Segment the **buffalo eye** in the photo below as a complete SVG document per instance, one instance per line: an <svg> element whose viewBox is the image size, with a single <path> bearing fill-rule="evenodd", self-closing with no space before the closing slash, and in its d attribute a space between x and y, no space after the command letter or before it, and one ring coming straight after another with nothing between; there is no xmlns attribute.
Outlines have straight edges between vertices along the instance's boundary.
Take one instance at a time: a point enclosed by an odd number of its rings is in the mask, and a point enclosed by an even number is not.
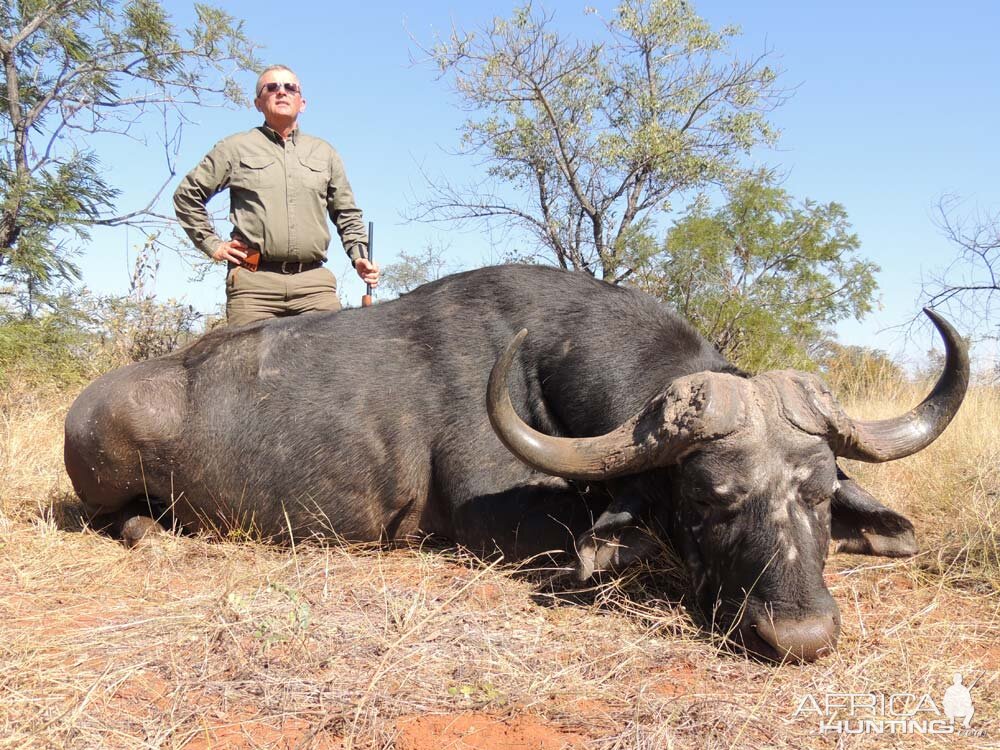
<svg viewBox="0 0 1000 750"><path fill-rule="evenodd" d="M803 484L799 489L799 498L801 502L811 508L815 508L831 501L834 492L829 488L829 483L820 481L810 481Z"/></svg>

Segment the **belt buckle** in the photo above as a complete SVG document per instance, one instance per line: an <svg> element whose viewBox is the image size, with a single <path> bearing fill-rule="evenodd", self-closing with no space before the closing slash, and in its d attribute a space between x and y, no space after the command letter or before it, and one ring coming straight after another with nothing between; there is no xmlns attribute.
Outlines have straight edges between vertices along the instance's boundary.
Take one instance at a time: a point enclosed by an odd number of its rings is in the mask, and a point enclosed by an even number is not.
<svg viewBox="0 0 1000 750"><path fill-rule="evenodd" d="M280 269L281 273L286 275L298 273L302 271L302 262L298 261L282 261ZM291 270L289 266L294 266L296 265L299 267L295 270Z"/></svg>

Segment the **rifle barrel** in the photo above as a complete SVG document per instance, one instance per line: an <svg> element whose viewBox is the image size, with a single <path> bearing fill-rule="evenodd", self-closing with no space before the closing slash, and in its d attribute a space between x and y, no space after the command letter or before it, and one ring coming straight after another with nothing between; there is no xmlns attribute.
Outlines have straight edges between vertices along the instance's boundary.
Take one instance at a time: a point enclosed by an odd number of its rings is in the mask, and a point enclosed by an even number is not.
<svg viewBox="0 0 1000 750"><path fill-rule="evenodd" d="M368 222L368 240L367 253L369 261L373 262L373 249L374 237L373 222ZM370 297L372 293L372 288L370 284L366 284L367 293Z"/></svg>
<svg viewBox="0 0 1000 750"><path fill-rule="evenodd" d="M368 242L366 256L369 261L373 262L373 222L368 222ZM367 307L372 305L372 286L366 283L366 293L362 299L362 307Z"/></svg>

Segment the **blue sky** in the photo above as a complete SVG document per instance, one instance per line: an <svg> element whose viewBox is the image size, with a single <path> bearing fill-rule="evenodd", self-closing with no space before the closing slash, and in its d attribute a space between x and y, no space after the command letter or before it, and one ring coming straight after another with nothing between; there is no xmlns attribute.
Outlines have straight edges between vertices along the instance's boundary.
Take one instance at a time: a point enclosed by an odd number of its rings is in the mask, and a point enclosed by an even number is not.
<svg viewBox="0 0 1000 750"><path fill-rule="evenodd" d="M934 206L944 193L958 193L972 205L1000 208L998 129L1000 64L995 40L1000 4L962 0L946 4L850 1L837 3L701 0L694 8L715 27L737 23L743 30L734 47L746 56L772 48L774 64L784 71L781 81L795 93L771 118L783 134L776 149L758 154L760 160L788 174L785 186L795 198L842 202L862 243L861 253L880 265L880 308L862 322L846 322L837 329L841 339L914 358L933 341L928 331L907 345L898 331L886 330L909 319L918 310L921 280L950 261L953 251L933 223ZM291 65L300 75L307 101L302 129L329 140L341 152L360 205L376 228L376 258L383 264L394 261L400 251L418 252L429 244L441 248L454 268L473 268L492 257L484 232L409 223L402 216L424 189L422 170L460 181L476 169L470 161L448 155L458 145L458 128L464 116L432 67L411 62L420 54L413 40L428 43L452 26L477 26L495 15L509 15L514 3L395 2L345 3L302 2L287 6L259 0L226 0L214 3L246 21L247 35L265 44L261 59ZM124 292L139 234L122 230L98 233L82 260L85 283L98 292ZM141 205L165 174L162 150L133 143L102 155L123 194L120 209ZM176 158L178 172L168 191L220 137L260 124L256 111L200 110L185 131ZM214 269L202 284L189 281L189 269L174 255L163 255L157 289L162 297L182 298L205 311L224 300L222 268ZM560 27L583 34L597 33L599 21L582 10L588 3L608 18L613 3L561 1L545 3ZM346 298L356 304L364 290L335 241L330 257ZM165 0L179 24L191 13L189 4ZM217 209L227 201L220 195L210 206ZM169 211L169 194L160 209Z"/></svg>

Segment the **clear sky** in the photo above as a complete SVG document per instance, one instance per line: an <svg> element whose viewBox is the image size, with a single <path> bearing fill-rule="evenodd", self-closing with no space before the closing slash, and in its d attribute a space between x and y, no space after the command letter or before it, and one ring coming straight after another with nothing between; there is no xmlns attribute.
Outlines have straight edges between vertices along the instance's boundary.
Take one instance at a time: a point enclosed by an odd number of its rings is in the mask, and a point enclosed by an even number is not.
<svg viewBox="0 0 1000 750"><path fill-rule="evenodd" d="M781 81L795 93L771 118L783 134L776 149L760 154L760 160L787 173L786 188L795 198L842 202L862 243L861 253L880 265L880 309L861 322L845 322L837 331L843 341L877 347L899 355L905 346L898 331L884 330L908 320L918 310L921 279L948 262L955 252L933 224L934 206L944 193L958 193L974 205L1000 209L998 130L1000 59L996 42L1000 3L959 0L949 3L899 2L838 2L698 0L693 7L715 27L733 23L743 28L735 47L747 56L772 48L773 64L784 71ZM266 45L259 57L293 67L303 83L308 108L300 120L304 130L329 140L341 152L360 206L375 224L377 261L391 263L401 251L418 252L430 243L441 248L454 268L472 268L489 259L492 250L483 233L407 222L402 216L424 190L422 171L461 181L476 169L469 160L451 156L464 114L432 67L411 62L421 55L413 39L427 44L452 26L477 26L495 15L509 16L513 2L463 3L445 1L344 3L307 0L290 5L258 0L223 0L214 4L245 20L248 35ZM197 123L185 129L176 160L178 173L166 193L160 210L170 212L169 192L219 138L260 123L256 111L202 110L194 113ZM120 209L142 205L165 175L162 148L118 144L113 153L102 153L115 182L124 188ZM98 234L82 261L85 283L98 292L125 292L138 233L120 230ZM177 256L163 255L157 289L163 297L183 298L205 311L224 301L222 267L196 285ZM555 12L558 26L584 34L596 33L600 20L583 13L588 3L610 17L610 2L551 0L542 6ZM363 290L335 239L330 263L348 300L357 305ZM188 2L165 0L166 7L182 25L191 11ZM929 332L910 343L905 353L911 357L924 351L932 340ZM224 207L227 197L219 195L209 207Z"/></svg>

